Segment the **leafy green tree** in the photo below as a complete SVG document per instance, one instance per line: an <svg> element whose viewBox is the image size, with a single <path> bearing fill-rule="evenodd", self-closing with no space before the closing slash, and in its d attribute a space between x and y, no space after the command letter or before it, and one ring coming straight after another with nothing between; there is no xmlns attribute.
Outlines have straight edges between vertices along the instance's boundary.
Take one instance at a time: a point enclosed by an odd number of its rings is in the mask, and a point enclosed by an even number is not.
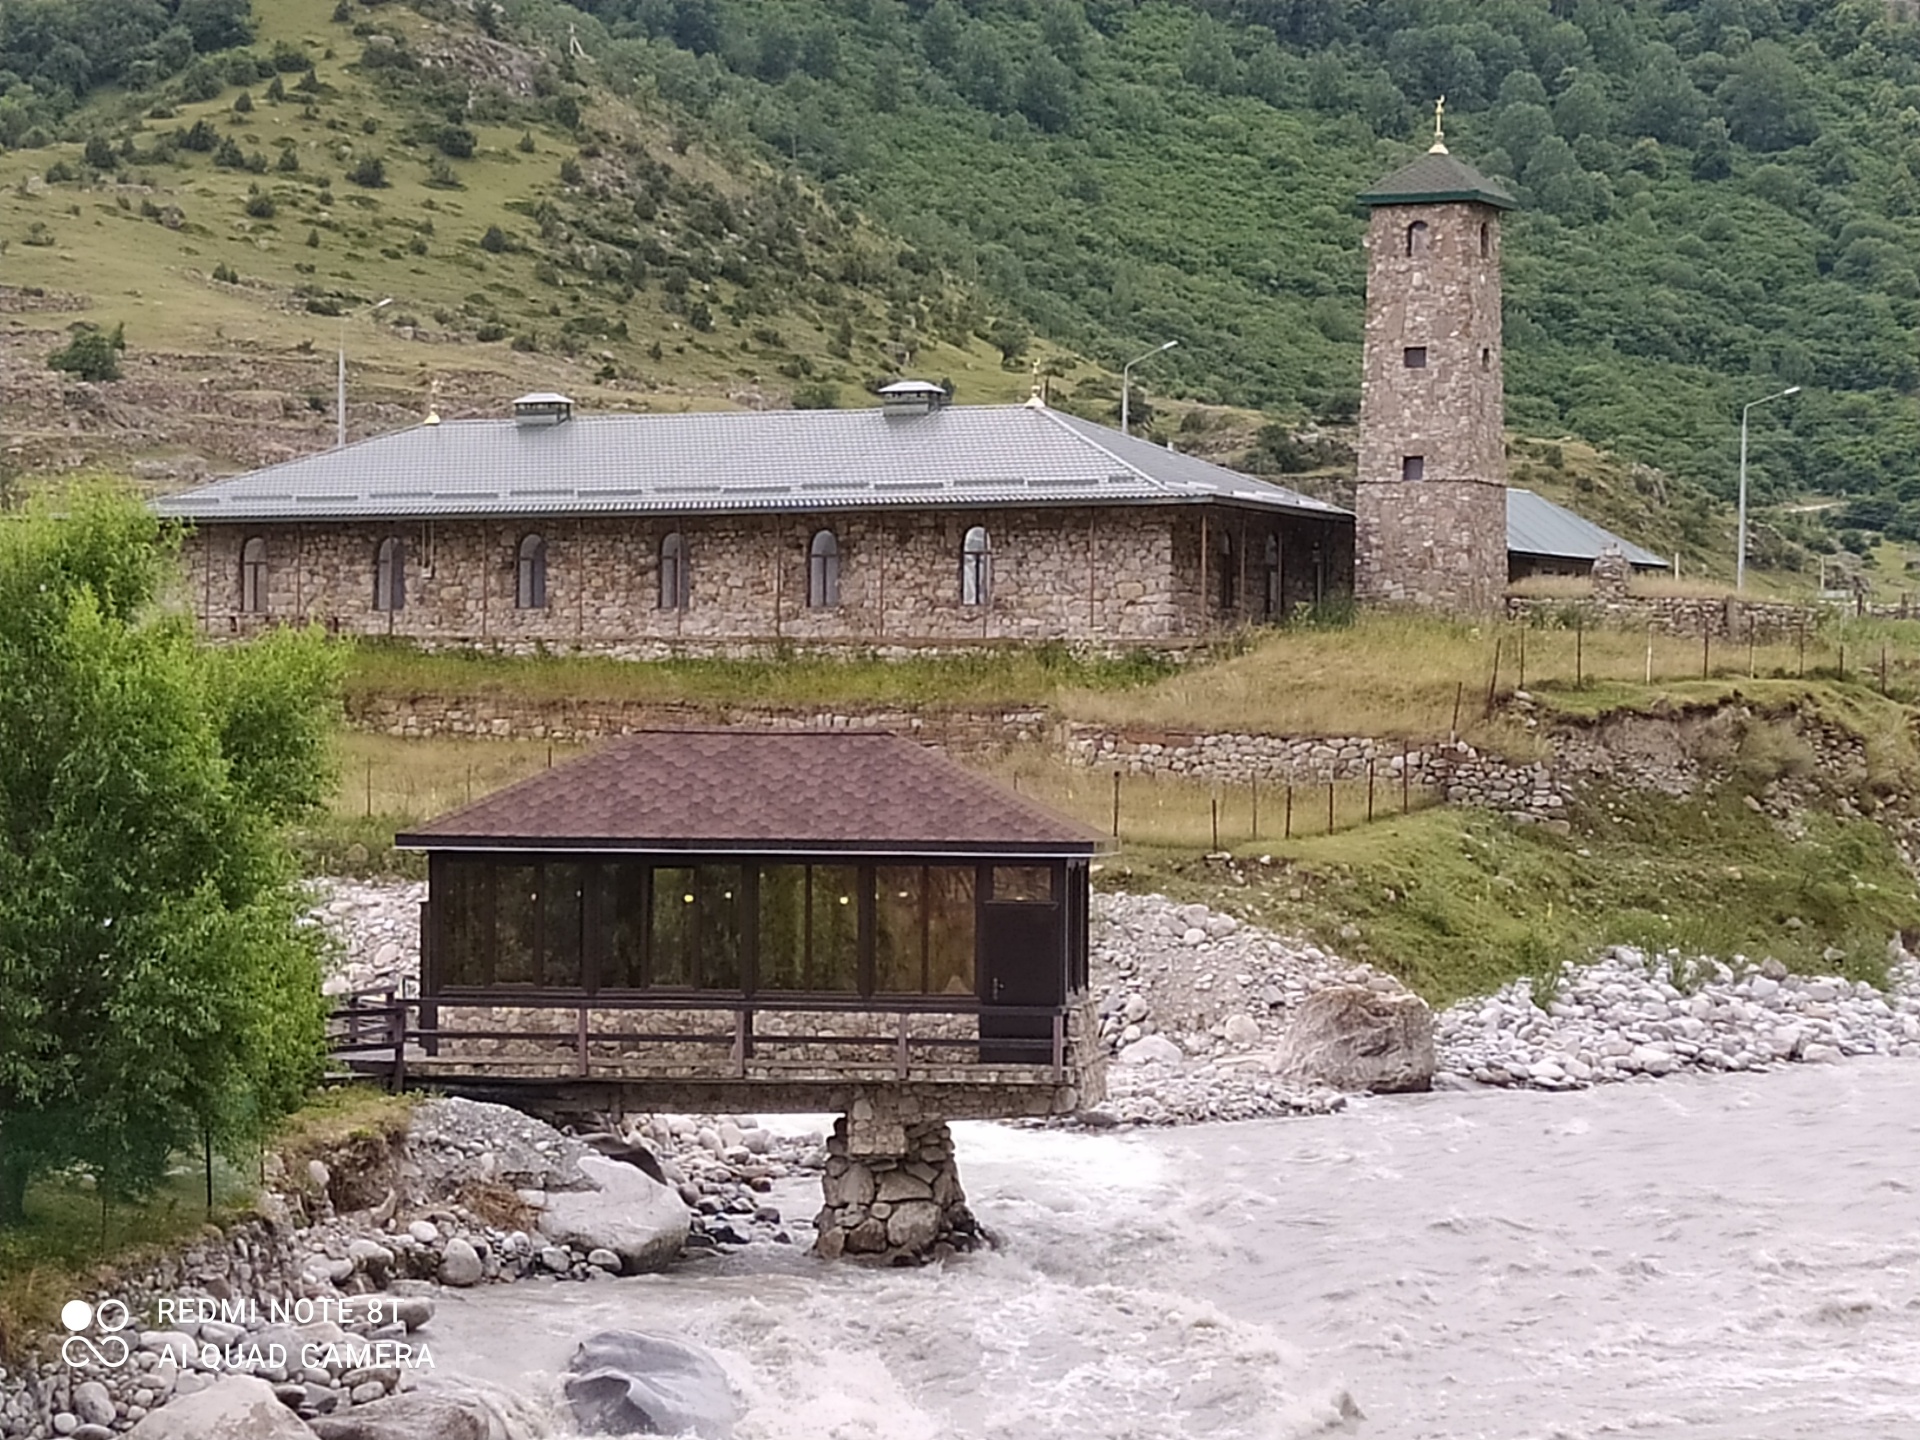
<svg viewBox="0 0 1920 1440"><path fill-rule="evenodd" d="M1762 151L1777 151L1810 142L1819 132L1812 88L1790 53L1776 41L1756 41L1715 93L1732 135L1744 144Z"/></svg>
<svg viewBox="0 0 1920 1440"><path fill-rule="evenodd" d="M90 325L76 329L67 345L49 356L47 363L50 369L76 375L85 380L98 383L120 379L119 353L125 350L124 324L118 324L109 332Z"/></svg>
<svg viewBox="0 0 1920 1440"><path fill-rule="evenodd" d="M1043 131L1055 132L1066 129L1072 118L1073 92L1073 74L1062 61L1047 50L1034 53L1022 70L1015 86L1015 105L1024 116Z"/></svg>
<svg viewBox="0 0 1920 1440"><path fill-rule="evenodd" d="M175 20L184 27L192 38L195 51L204 54L249 44L252 38L251 0L181 0L175 12Z"/></svg>
<svg viewBox="0 0 1920 1440"><path fill-rule="evenodd" d="M241 1156L273 1119L293 1106L316 1074L323 1016L316 934L299 922L303 904L282 827L323 799L329 783L327 733L335 710L336 658L316 633L283 632L250 647L209 651L158 604L172 570L173 536L137 499L92 487L68 498L64 517L40 510L0 530L0 1017L0 1224L20 1220L29 1180L53 1166L85 1165L105 1196L139 1194L160 1180L173 1151L207 1142Z"/></svg>

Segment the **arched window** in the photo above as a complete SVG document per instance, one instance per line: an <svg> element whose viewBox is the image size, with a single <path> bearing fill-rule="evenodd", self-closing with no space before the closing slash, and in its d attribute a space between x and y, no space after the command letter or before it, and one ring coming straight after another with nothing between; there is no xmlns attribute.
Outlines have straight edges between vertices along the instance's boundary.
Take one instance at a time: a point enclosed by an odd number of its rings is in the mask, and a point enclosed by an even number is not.
<svg viewBox="0 0 1920 1440"><path fill-rule="evenodd" d="M405 609L406 599L405 572L405 543L398 536L389 536L381 541L377 550L374 595L374 607L375 611L396 612Z"/></svg>
<svg viewBox="0 0 1920 1440"><path fill-rule="evenodd" d="M1424 221L1415 221L1408 225L1406 233L1406 254L1411 257L1422 256L1428 252L1430 241L1429 225Z"/></svg>
<svg viewBox="0 0 1920 1440"><path fill-rule="evenodd" d="M1491 254L1491 236L1490 225L1483 222L1479 228L1479 235L1480 253L1483 258L1489 258Z"/></svg>
<svg viewBox="0 0 1920 1440"><path fill-rule="evenodd" d="M267 545L264 538L256 536L247 539L243 544L240 573L241 609L244 613L264 614L268 607Z"/></svg>
<svg viewBox="0 0 1920 1440"><path fill-rule="evenodd" d="M840 598L840 555L836 536L831 530L823 529L814 534L809 549L808 602L809 608L830 608L838 605Z"/></svg>
<svg viewBox="0 0 1920 1440"><path fill-rule="evenodd" d="M542 536L530 534L523 538L518 548L517 571L516 604L519 609L545 609L547 602L547 545Z"/></svg>
<svg viewBox="0 0 1920 1440"><path fill-rule="evenodd" d="M963 543L961 578L962 604L968 606L988 606L991 601L992 579L992 553L990 537L986 527L974 526L966 532Z"/></svg>
<svg viewBox="0 0 1920 1440"><path fill-rule="evenodd" d="M663 538L660 548L660 589L659 608L677 610L689 609L690 593L690 568L685 540L680 532L672 532Z"/></svg>
<svg viewBox="0 0 1920 1440"><path fill-rule="evenodd" d="M1220 534L1217 548L1218 562L1218 586L1219 608L1223 611L1232 611L1237 605L1237 570L1235 549L1231 533L1223 529Z"/></svg>
<svg viewBox="0 0 1920 1440"><path fill-rule="evenodd" d="M1263 575L1263 613L1269 619L1278 618L1283 611L1281 545L1277 535L1269 534L1266 541Z"/></svg>

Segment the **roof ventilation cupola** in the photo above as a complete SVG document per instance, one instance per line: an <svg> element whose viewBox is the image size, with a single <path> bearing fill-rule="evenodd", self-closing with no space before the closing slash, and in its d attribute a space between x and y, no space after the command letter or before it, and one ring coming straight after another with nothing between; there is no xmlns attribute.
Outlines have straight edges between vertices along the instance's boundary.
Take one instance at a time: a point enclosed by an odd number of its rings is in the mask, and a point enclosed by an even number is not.
<svg viewBox="0 0 1920 1440"><path fill-rule="evenodd" d="M569 397L551 392L536 392L519 397L513 404L515 424L522 429L560 425L572 417L573 402Z"/></svg>
<svg viewBox="0 0 1920 1440"><path fill-rule="evenodd" d="M901 380L883 387L878 392L882 399L883 413L889 417L925 415L944 407L948 399L948 392L941 386L930 382L915 380Z"/></svg>

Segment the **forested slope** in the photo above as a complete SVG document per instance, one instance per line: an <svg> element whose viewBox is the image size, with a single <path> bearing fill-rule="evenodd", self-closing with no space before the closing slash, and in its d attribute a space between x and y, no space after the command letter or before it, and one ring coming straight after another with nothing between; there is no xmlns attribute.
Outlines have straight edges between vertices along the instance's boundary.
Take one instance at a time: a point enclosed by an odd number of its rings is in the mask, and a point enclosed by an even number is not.
<svg viewBox="0 0 1920 1440"><path fill-rule="evenodd" d="M941 260L955 262L1059 339L1116 361L1165 337L1183 342L1154 371L1195 397L1340 418L1354 407L1363 278L1354 192L1425 143L1433 97L1446 95L1451 147L1513 184L1526 205L1508 233L1509 401L1516 429L1575 433L1726 491L1732 480L1739 403L1791 383L1807 387L1794 402L1757 415L1756 478L1772 493L1813 490L1871 498L1852 515L1920 539L1920 433L1911 401L1920 292L1909 236L1920 197L1920 27L1877 0L1424 0L971 0L576 0L521 0L529 24L576 27L615 81L649 86L717 128L747 131Z"/></svg>

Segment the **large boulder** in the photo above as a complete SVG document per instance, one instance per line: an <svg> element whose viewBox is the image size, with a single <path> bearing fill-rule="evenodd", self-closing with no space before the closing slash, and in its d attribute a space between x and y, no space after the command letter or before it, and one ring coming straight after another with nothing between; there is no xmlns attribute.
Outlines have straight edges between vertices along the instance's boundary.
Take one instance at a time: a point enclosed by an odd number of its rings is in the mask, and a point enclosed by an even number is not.
<svg viewBox="0 0 1920 1440"><path fill-rule="evenodd" d="M675 1190L655 1180L631 1164L590 1154L580 1157L579 1169L597 1189L551 1192L537 1223L542 1233L552 1241L584 1252L604 1248L620 1256L623 1273L636 1274L662 1269L680 1253L690 1230L690 1211Z"/></svg>
<svg viewBox="0 0 1920 1440"><path fill-rule="evenodd" d="M179 1397L147 1415L127 1435L127 1440L313 1440L313 1432L283 1404L267 1381L248 1375L229 1374L199 1392Z"/></svg>
<svg viewBox="0 0 1920 1440"><path fill-rule="evenodd" d="M1277 1069L1289 1077L1346 1091L1401 1092L1429 1090L1436 1067L1433 1013L1423 1000L1407 991L1382 991L1362 986L1340 985L1313 992L1300 1006L1276 1050Z"/></svg>
<svg viewBox="0 0 1920 1440"><path fill-rule="evenodd" d="M424 1391L412 1391L389 1396L332 1416L316 1417L310 1424L312 1432L322 1440L494 1440L499 1433L486 1406L478 1400Z"/></svg>
<svg viewBox="0 0 1920 1440"><path fill-rule="evenodd" d="M728 1440L737 1414L727 1377L713 1356L702 1348L672 1338L632 1331L605 1331L582 1342L571 1360L563 1388L576 1422L584 1433L594 1435L680 1435L690 1432L701 1440Z"/></svg>

